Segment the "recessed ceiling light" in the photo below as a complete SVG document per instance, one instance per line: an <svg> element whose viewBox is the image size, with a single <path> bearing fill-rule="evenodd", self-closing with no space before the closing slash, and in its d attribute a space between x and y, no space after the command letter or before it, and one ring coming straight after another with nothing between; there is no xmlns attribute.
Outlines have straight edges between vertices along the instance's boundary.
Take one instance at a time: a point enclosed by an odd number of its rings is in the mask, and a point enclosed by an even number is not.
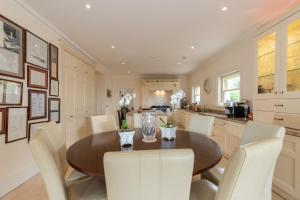
<svg viewBox="0 0 300 200"><path fill-rule="evenodd" d="M195 47L193 46L191 46L191 49L195 49Z"/></svg>
<svg viewBox="0 0 300 200"><path fill-rule="evenodd" d="M120 64L124 65L127 63L123 62Z"/></svg>
<svg viewBox="0 0 300 200"><path fill-rule="evenodd" d="M127 73L130 74L131 74L131 71L129 69Z"/></svg>
<svg viewBox="0 0 300 200"><path fill-rule="evenodd" d="M116 48L113 44L111 47L112 49Z"/></svg>
<svg viewBox="0 0 300 200"><path fill-rule="evenodd" d="M227 6L223 6L222 8L222 12L223 10L224 12L228 10L228 7Z"/></svg>
<svg viewBox="0 0 300 200"><path fill-rule="evenodd" d="M181 62L177 62L178 66L179 65L183 64Z"/></svg>
<svg viewBox="0 0 300 200"><path fill-rule="evenodd" d="M38 47L38 44L33 45L36 47Z"/></svg>
<svg viewBox="0 0 300 200"><path fill-rule="evenodd" d="M86 4L85 8L86 7L88 9L92 8L91 7L91 5L90 4Z"/></svg>

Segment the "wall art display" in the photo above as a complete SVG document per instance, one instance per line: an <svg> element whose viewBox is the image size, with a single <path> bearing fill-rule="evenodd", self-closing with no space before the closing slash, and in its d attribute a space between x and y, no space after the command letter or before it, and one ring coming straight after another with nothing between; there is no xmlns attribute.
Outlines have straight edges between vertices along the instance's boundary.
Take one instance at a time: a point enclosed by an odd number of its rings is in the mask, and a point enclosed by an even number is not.
<svg viewBox="0 0 300 200"><path fill-rule="evenodd" d="M24 45L24 29L11 21L0 15L0 74L2 75L14 77L24 79L24 62L25 58L24 54L25 50Z"/></svg>
<svg viewBox="0 0 300 200"><path fill-rule="evenodd" d="M7 109L7 126L6 143L8 143L19 140L27 138L27 112L28 108L26 107L11 107Z"/></svg>
<svg viewBox="0 0 300 200"><path fill-rule="evenodd" d="M0 78L0 105L22 105L22 99L23 87L23 83L21 82L14 81L3 79Z"/></svg>
<svg viewBox="0 0 300 200"><path fill-rule="evenodd" d="M45 70L44 70L31 66L28 65L28 72L27 70L28 76L28 87L39 88L44 89L48 89L48 72Z"/></svg>
<svg viewBox="0 0 300 200"><path fill-rule="evenodd" d="M37 129L48 122L49 121L42 121L44 122L40 122L30 123L28 129L28 141L30 141L30 138L36 133Z"/></svg>
<svg viewBox="0 0 300 200"><path fill-rule="evenodd" d="M55 80L50 80L50 90L49 92L50 96L59 96L59 81Z"/></svg>
<svg viewBox="0 0 300 200"><path fill-rule="evenodd" d="M7 120L7 108L0 108L0 134L6 134L7 132L6 127L7 129L7 122L6 124Z"/></svg>
<svg viewBox="0 0 300 200"><path fill-rule="evenodd" d="M48 69L48 43L42 39L30 32L26 31L26 62L37 66L46 69Z"/></svg>
<svg viewBox="0 0 300 200"><path fill-rule="evenodd" d="M49 106L48 107L49 121L55 121L56 123L60 123L60 99L56 98L49 98L48 102Z"/></svg>
<svg viewBox="0 0 300 200"><path fill-rule="evenodd" d="M50 64L49 62L50 70L50 79L57 80L58 80L58 74L59 70L58 65L58 48L52 44L51 43L49 47L50 51L49 53L50 59L49 57Z"/></svg>
<svg viewBox="0 0 300 200"><path fill-rule="evenodd" d="M45 118L47 117L47 110L46 112L47 104L46 106L47 100L47 93L46 91L32 90L28 90L28 94L29 110L29 120L31 120Z"/></svg>

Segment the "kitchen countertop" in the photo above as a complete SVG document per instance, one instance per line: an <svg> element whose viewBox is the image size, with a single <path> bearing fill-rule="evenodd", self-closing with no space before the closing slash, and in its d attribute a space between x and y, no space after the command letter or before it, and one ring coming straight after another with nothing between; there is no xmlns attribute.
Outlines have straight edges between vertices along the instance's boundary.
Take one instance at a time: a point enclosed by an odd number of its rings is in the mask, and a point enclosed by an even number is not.
<svg viewBox="0 0 300 200"><path fill-rule="evenodd" d="M187 112L198 114L206 116L213 116L219 119L220 119L224 120L238 123L243 124L247 124L248 120L249 122L248 118L246 121L244 118L228 118L225 114L221 114L212 112L201 112L189 110L183 109L181 109ZM286 128L286 134L289 135L293 136L300 137L300 130L288 128Z"/></svg>
<svg viewBox="0 0 300 200"><path fill-rule="evenodd" d="M238 123L243 124L247 124L248 120L249 121L248 119L240 118L230 118L228 117L224 114L217 113L211 112L202 112L189 110L183 109L181 109L187 112L194 113L194 114L198 114L206 116L212 116L217 118L220 119L224 120Z"/></svg>

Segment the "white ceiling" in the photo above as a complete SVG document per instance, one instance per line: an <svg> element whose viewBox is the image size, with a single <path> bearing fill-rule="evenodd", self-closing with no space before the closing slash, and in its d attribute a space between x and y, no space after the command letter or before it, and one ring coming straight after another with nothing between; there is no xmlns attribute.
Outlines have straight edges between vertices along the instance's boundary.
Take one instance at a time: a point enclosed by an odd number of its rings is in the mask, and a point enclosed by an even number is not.
<svg viewBox="0 0 300 200"><path fill-rule="evenodd" d="M264 22L299 1L295 0L22 0L81 47L103 64L115 72L124 73L130 72L138 74L181 74L188 73L196 67L205 59L222 48L258 23ZM225 5L229 8L227 12L222 12L221 8ZM91 4L91 10L84 7L87 3ZM181 58L186 55L186 59ZM113 44L116 48L112 49Z"/></svg>

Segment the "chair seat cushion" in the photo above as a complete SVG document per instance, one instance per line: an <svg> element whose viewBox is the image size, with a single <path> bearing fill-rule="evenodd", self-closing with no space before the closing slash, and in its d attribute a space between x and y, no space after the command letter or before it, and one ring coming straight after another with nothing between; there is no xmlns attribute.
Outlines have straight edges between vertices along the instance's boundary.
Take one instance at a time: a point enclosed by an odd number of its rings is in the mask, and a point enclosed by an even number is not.
<svg viewBox="0 0 300 200"><path fill-rule="evenodd" d="M215 167L201 174L202 179L206 179L217 185L219 185L220 182L223 176L225 168L219 167Z"/></svg>
<svg viewBox="0 0 300 200"><path fill-rule="evenodd" d="M67 187L68 193L68 199L71 200L107 200L105 183L104 182L91 177L92 178L88 178L77 180L79 181L74 181L72 184Z"/></svg>
<svg viewBox="0 0 300 200"><path fill-rule="evenodd" d="M71 167L69 166L66 171L64 177L67 185L73 184L71 183L73 182L83 178L88 178L88 176L79 172Z"/></svg>
<svg viewBox="0 0 300 200"><path fill-rule="evenodd" d="M218 187L209 181L204 179L202 179L198 181L192 183L191 188L190 196L190 200L213 200L215 199L218 188Z"/></svg>

